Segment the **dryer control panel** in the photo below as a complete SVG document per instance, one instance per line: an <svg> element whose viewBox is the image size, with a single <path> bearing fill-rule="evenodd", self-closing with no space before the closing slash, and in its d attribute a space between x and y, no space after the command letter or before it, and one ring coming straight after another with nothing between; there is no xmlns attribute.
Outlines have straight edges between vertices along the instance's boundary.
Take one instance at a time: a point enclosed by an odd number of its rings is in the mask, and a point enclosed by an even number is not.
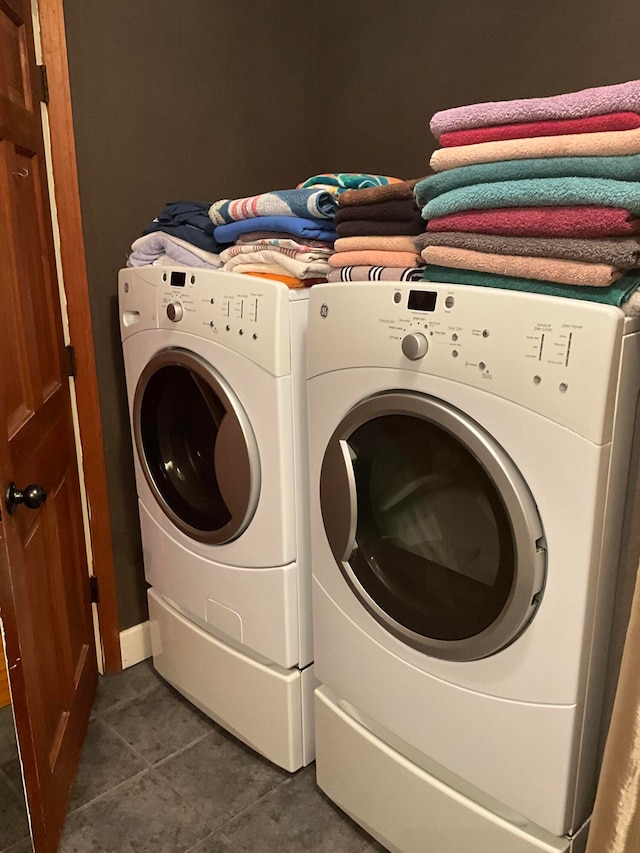
<svg viewBox="0 0 640 853"><path fill-rule="evenodd" d="M284 283L270 280L266 281L251 276L197 268L179 269L152 266L120 270L119 275L119 303L122 340L140 331L151 329L178 329L182 332L217 342L262 366L274 375L288 375L291 370L290 334L290 302L308 298L308 291L291 291Z"/></svg>
<svg viewBox="0 0 640 853"><path fill-rule="evenodd" d="M532 409L600 444L610 432L612 404L615 398L622 334L640 326L638 321L626 320L620 308L603 304L537 294L469 286L424 282L321 284L311 290L308 338L308 376L357 367L397 368L406 371L417 371L474 386ZM411 387L398 377L399 387Z"/></svg>

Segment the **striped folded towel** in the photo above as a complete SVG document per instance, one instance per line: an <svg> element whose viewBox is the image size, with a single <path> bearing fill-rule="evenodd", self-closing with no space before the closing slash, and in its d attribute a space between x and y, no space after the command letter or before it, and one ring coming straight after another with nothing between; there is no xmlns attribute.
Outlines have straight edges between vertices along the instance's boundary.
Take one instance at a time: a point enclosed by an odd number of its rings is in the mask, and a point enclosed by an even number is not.
<svg viewBox="0 0 640 853"><path fill-rule="evenodd" d="M333 219L338 206L337 199L333 194L321 189L289 189L272 191L253 196L234 200L225 199L214 202L209 209L208 214L212 222L217 225L263 216L297 216L305 218L316 218Z"/></svg>
<svg viewBox="0 0 640 853"><path fill-rule="evenodd" d="M422 281L423 267L411 267L407 268L378 266L361 266L348 266L332 269L327 276L327 281L331 282L344 281Z"/></svg>

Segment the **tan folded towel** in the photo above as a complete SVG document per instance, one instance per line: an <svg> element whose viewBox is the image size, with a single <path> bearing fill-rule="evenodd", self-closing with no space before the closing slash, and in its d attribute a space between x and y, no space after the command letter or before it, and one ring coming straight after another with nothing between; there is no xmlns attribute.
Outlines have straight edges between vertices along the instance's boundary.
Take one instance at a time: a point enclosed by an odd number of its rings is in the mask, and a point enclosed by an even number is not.
<svg viewBox="0 0 640 853"><path fill-rule="evenodd" d="M614 156L640 153L640 128L626 131L615 131L519 139L482 143L438 149L431 156L430 167L437 172L472 164L522 159L573 156Z"/></svg>
<svg viewBox="0 0 640 853"><path fill-rule="evenodd" d="M329 265L333 267L354 266L359 265L364 266L413 267L421 265L420 256L414 252L374 251L375 250L363 251L337 252L329 258Z"/></svg>
<svg viewBox="0 0 640 853"><path fill-rule="evenodd" d="M608 286L622 276L623 272L610 265L547 258L493 254L458 248L435 246L429 246L421 251L422 258L426 263L462 269L466 269L509 276L542 280L572 285L603 287Z"/></svg>
<svg viewBox="0 0 640 853"><path fill-rule="evenodd" d="M416 250L413 236L391 236L381 235L379 236L364 236L342 237L336 239L334 246L335 252L346 251L380 250L385 251L401 251L415 253Z"/></svg>

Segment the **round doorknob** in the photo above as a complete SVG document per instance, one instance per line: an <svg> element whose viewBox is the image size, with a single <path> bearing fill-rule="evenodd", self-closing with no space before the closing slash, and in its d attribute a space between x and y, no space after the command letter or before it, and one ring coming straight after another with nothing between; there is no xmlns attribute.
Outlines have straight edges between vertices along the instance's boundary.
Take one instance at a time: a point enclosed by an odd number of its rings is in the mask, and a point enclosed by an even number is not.
<svg viewBox="0 0 640 853"><path fill-rule="evenodd" d="M5 503L8 513L12 514L19 504L23 504L30 509L37 509L47 500L47 493L41 485L37 484L29 484L22 490L18 489L12 480L7 487Z"/></svg>

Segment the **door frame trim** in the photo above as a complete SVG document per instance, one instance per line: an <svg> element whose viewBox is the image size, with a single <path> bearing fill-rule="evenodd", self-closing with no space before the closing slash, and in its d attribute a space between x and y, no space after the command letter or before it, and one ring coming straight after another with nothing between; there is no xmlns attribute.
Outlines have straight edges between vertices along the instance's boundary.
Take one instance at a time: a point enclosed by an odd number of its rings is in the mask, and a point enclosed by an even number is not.
<svg viewBox="0 0 640 853"><path fill-rule="evenodd" d="M121 670L121 655L117 598L103 437L81 213L62 0L37 0L43 62L46 66L49 92L48 115L50 130L52 166L60 243L60 259L66 296L70 336L80 368L75 384L79 430L83 456L84 482L87 499L94 575L98 580L100 593L97 611L105 672Z"/></svg>

